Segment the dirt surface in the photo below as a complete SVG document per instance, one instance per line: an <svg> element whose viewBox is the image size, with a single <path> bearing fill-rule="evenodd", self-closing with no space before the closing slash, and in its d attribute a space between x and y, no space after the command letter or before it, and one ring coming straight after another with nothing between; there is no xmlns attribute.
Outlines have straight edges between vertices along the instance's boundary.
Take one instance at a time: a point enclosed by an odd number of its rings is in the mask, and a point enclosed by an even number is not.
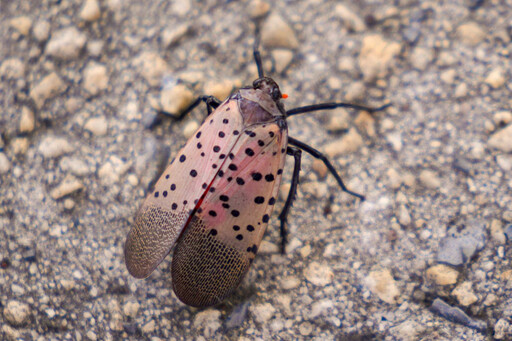
<svg viewBox="0 0 512 341"><path fill-rule="evenodd" d="M512 5L509 1L363 1L359 2L309 0L268 4L257 1L139 1L127 0L49 1L0 1L0 338L11 340L128 340L207 339L224 340L307 339L330 340L469 340L512 339L512 271L509 258L512 227L512 126L510 72ZM392 102L392 106L376 114L340 109L289 118L289 134L327 153L349 188L366 196L364 203L342 192L321 163L304 153L300 188L289 218L289 242L285 256L279 252L280 237L277 216L290 183L293 160L288 160L279 200L254 263L237 291L221 305L203 310L184 306L172 292L169 255L147 280L136 280L126 272L122 245L151 183L207 115L203 104L180 122L156 114L155 107L178 112L197 96L210 93L222 99L238 86L251 84L257 75L252 55L256 26L260 28L261 46L265 70L290 97L284 101L287 108L329 101L344 101L376 106Z"/></svg>

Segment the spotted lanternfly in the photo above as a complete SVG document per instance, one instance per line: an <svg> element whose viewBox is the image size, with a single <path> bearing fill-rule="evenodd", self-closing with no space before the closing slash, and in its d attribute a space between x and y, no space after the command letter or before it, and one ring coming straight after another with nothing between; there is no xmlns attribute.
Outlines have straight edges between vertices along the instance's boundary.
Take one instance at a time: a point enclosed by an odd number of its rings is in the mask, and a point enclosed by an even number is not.
<svg viewBox="0 0 512 341"><path fill-rule="evenodd" d="M222 103L212 96L199 97L182 115L186 114L202 102L206 103L209 114L202 125L181 150L161 176L135 216L135 222L127 237L125 248L125 259L128 270L133 277L142 278L149 276L164 258L175 248L171 268L173 290L181 301L194 307L206 307L219 303L235 290L247 272L256 255L277 199L287 154L293 156L295 161L292 180L287 199L279 216L283 250L285 243L285 223L298 183L302 150L323 161L343 191L364 200L360 194L349 191L328 159L318 151L298 140L288 136L286 119L290 116L320 110L346 107L370 111L382 110L385 106L375 109L344 103L326 103L301 107L286 111L281 99L285 97L273 79L264 76L259 52L255 47L254 56L258 68L259 78L250 86L239 89Z"/></svg>

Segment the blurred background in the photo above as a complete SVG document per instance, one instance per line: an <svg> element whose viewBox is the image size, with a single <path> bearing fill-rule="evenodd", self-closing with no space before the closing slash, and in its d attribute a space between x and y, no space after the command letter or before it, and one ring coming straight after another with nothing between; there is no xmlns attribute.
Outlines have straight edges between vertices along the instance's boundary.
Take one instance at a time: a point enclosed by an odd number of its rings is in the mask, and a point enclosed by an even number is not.
<svg viewBox="0 0 512 341"><path fill-rule="evenodd" d="M249 340L261 339L376 340L479 340L512 339L512 271L509 258L512 229L512 127L510 72L512 16L511 1L280 1L162 1L80 0L0 1L0 336L7 340L178 340L182 339ZM135 214L153 180L199 126L207 113L202 105L180 122L156 113L160 108L176 114L199 95L208 94L223 99L241 85L250 85L258 75L252 54L256 28L260 31L264 69L290 97L284 101L287 108L336 100L374 106L390 102L393 106L376 114L340 109L289 118L289 135L312 145L328 155L350 189L368 197L363 203L341 192L322 164L304 154L298 195L288 220L289 242L286 255L279 253L279 224L274 213L254 264L235 294L217 307L201 310L183 305L171 291L170 255L146 281L132 278L124 266L123 245ZM289 159L276 212L281 209L291 178L292 163Z"/></svg>

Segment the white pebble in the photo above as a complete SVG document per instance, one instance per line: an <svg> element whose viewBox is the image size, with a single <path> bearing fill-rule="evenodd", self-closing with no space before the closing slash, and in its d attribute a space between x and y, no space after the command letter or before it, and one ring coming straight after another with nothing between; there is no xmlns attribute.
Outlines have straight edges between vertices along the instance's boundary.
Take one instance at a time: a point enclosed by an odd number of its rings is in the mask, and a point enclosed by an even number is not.
<svg viewBox="0 0 512 341"><path fill-rule="evenodd" d="M80 18L84 20L85 21L91 22L95 21L99 19L101 15L100 7L97 1L98 0L85 0L84 4L80 13Z"/></svg>
<svg viewBox="0 0 512 341"><path fill-rule="evenodd" d="M90 62L87 66L84 71L84 80L83 85L85 90L89 92L91 95L95 95L103 90L107 89L109 78L106 66L95 62Z"/></svg>
<svg viewBox="0 0 512 341"><path fill-rule="evenodd" d="M265 46L270 48L273 47L279 47L283 48L294 49L298 47L299 43L294 31L289 25L282 17L277 14L273 13L266 20L263 25L261 29L261 43Z"/></svg>
<svg viewBox="0 0 512 341"><path fill-rule="evenodd" d="M25 36L28 35L32 26L32 22L30 18L26 16L19 16L21 17L17 17L10 20L10 26L17 30L20 34Z"/></svg>
<svg viewBox="0 0 512 341"><path fill-rule="evenodd" d="M66 89L66 85L58 75L54 71L44 78L32 88L30 92L30 96L34 101L34 102L39 109L44 105L45 101L65 91Z"/></svg>
<svg viewBox="0 0 512 341"><path fill-rule="evenodd" d="M64 60L69 60L74 59L78 57L87 40L87 38L85 34L79 31L74 27L68 27L55 32L52 37L48 43L46 49L46 53L56 58Z"/></svg>
<svg viewBox="0 0 512 341"><path fill-rule="evenodd" d="M11 164L5 153L1 152L0 153L0 174L4 174L8 172L10 170L11 166Z"/></svg>
<svg viewBox="0 0 512 341"><path fill-rule="evenodd" d="M47 158L55 158L70 152L74 150L74 147L70 145L66 139L58 137L52 136L46 136L41 142L38 149L43 156Z"/></svg>
<svg viewBox="0 0 512 341"><path fill-rule="evenodd" d="M321 264L317 262L312 262L304 271L304 275L307 280L311 283L317 286L325 286L331 283L334 277L334 273L332 271L330 267L325 264Z"/></svg>
<svg viewBox="0 0 512 341"><path fill-rule="evenodd" d="M7 79L18 79L23 77L26 71L25 65L21 59L15 58L11 58L3 61L0 66L0 76Z"/></svg>
<svg viewBox="0 0 512 341"><path fill-rule="evenodd" d="M161 91L160 100L161 109L164 111L174 115L178 115L180 113L190 105L194 99L193 93L183 84L179 84L169 89L165 89Z"/></svg>
<svg viewBox="0 0 512 341"><path fill-rule="evenodd" d="M6 321L10 324L14 326L20 326L24 324L28 321L30 314L30 307L26 304L22 302L14 300L10 300L6 305L3 312L4 317Z"/></svg>
<svg viewBox="0 0 512 341"><path fill-rule="evenodd" d="M274 314L276 309L274 308L272 304L268 303L264 303L262 304L256 305L249 308L257 323L265 323L271 319Z"/></svg>
<svg viewBox="0 0 512 341"><path fill-rule="evenodd" d="M36 22L34 26L32 31L34 36L37 41L42 42L46 41L49 37L51 27L49 22L45 20L41 20Z"/></svg>
<svg viewBox="0 0 512 341"><path fill-rule="evenodd" d="M33 111L29 108L23 105L19 124L19 132L22 133L29 133L33 131L35 126L35 119Z"/></svg>
<svg viewBox="0 0 512 341"><path fill-rule="evenodd" d="M103 116L99 116L101 117L95 117L91 118L85 123L84 128L93 134L97 136L103 136L107 134L108 127L108 123L105 117Z"/></svg>
<svg viewBox="0 0 512 341"><path fill-rule="evenodd" d="M512 124L509 124L508 126L492 135L491 136L488 141L488 145L491 147L507 153L512 152Z"/></svg>

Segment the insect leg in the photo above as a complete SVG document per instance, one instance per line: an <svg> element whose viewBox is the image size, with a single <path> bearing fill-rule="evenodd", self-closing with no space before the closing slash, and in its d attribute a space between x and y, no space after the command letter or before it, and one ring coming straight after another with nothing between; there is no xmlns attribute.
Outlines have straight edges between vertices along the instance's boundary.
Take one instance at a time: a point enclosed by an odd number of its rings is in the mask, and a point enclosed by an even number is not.
<svg viewBox="0 0 512 341"><path fill-rule="evenodd" d="M354 192L347 189L340 176L336 170L327 157L317 150L310 146L298 140L288 136L288 143L299 148L308 153L314 157L321 160L325 165L333 176L334 176L340 187L343 191L356 197L362 200L366 198L362 195Z"/></svg>
<svg viewBox="0 0 512 341"><path fill-rule="evenodd" d="M174 119L178 121L182 119L202 102L206 103L208 115L212 113L221 103L221 101L213 96L200 96L191 104L177 116L172 115L169 113L164 111L160 111L157 113L168 115L174 117Z"/></svg>
<svg viewBox="0 0 512 341"><path fill-rule="evenodd" d="M287 155L292 155L294 158L294 167L292 179L290 189L286 201L282 210L278 218L280 221L281 245L281 251L284 255L285 250L285 246L287 241L286 236L286 229L285 225L289 210L295 197L299 180L299 175L301 164L301 159L302 151L298 148L287 146Z"/></svg>
<svg viewBox="0 0 512 341"><path fill-rule="evenodd" d="M360 105L347 103L340 103L333 102L331 103L324 103L305 106L292 109L287 111L286 113L288 117L294 115L316 111L323 110L330 110L341 107L367 111L371 113L383 110L392 105L389 103L382 106L376 108L372 108Z"/></svg>

